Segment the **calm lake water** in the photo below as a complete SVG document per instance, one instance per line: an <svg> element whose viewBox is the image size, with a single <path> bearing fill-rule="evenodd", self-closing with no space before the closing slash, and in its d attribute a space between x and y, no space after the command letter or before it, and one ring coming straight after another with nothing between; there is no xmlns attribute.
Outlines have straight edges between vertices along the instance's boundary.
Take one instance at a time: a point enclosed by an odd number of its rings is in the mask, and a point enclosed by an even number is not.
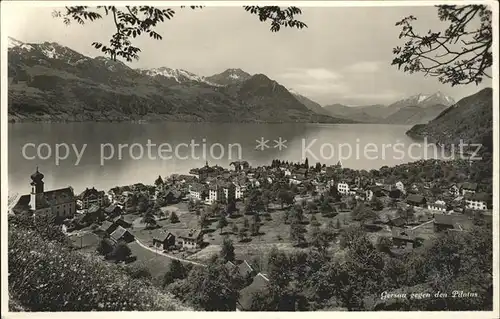
<svg viewBox="0 0 500 319"><path fill-rule="evenodd" d="M252 166L268 164L275 158L296 162L303 161L305 155L311 165L319 161L328 165L337 163L340 158L343 166L355 169L377 169L385 165L389 166L418 160L425 157L430 158L440 157L422 142L414 140L405 135L410 126L355 124L261 124L167 123L138 124L126 123L62 123L52 124L16 123L9 125L8 147L9 193L28 193L30 189L30 176L38 166L40 171L45 174L45 190L71 185L77 192L92 186L106 190L118 185L127 185L139 182L152 184L158 175L165 176L174 173L188 173L191 168L204 166L206 159L211 166L217 164L227 168L231 162L239 159L248 161ZM66 156L66 146L59 146L60 161L56 161L56 144L66 144L69 150ZM270 141L256 150L257 141L263 138ZM286 148L276 145L280 138ZM81 154L79 164L75 149ZM41 158L37 156L37 147L40 151ZM50 145L51 154L47 153Z"/></svg>

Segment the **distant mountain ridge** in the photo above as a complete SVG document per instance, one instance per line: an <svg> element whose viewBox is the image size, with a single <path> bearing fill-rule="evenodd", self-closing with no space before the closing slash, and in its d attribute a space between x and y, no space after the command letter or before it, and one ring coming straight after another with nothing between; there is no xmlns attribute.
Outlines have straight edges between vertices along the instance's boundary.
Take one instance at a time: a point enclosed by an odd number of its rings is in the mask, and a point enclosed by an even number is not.
<svg viewBox="0 0 500 319"><path fill-rule="evenodd" d="M310 110L318 114L326 115L330 115L328 111L325 109L318 103L308 98L293 90L289 89L289 91L296 99Z"/></svg>
<svg viewBox="0 0 500 319"><path fill-rule="evenodd" d="M454 99L440 92L426 95L424 94L417 94L397 101L389 105L376 105L351 107L339 104L328 105L324 107L331 116L354 120L366 123L399 124L412 125L426 123L434 118L446 108L454 104Z"/></svg>
<svg viewBox="0 0 500 319"><path fill-rule="evenodd" d="M239 69L230 69L210 77L201 77L187 71L164 67L155 69L133 69L121 62L104 57L91 58L56 43L25 43L9 37L8 64L9 86L9 121L94 121L153 120L235 122L303 122L348 123L352 121L314 113L296 99L285 87L263 75L251 75Z"/></svg>
<svg viewBox="0 0 500 319"><path fill-rule="evenodd" d="M446 109L434 119L427 124L414 125L406 134L413 137L422 138L427 137L429 142L438 143L444 145L453 145L458 146L462 140L464 144L482 144L486 150L492 153L493 149L493 92L492 88L486 88L474 94L466 97Z"/></svg>

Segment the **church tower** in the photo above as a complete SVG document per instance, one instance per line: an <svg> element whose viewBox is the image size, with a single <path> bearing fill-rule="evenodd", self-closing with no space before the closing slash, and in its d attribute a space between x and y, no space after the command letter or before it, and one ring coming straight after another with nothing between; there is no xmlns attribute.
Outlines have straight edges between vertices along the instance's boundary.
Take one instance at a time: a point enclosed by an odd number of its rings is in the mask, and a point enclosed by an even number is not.
<svg viewBox="0 0 500 319"><path fill-rule="evenodd" d="M30 205L32 210L36 210L37 208L37 198L39 198L40 197L36 195L43 194L44 192L44 183L43 181L44 175L38 171L38 166L35 173L31 175L32 182L30 183L31 187L30 200Z"/></svg>

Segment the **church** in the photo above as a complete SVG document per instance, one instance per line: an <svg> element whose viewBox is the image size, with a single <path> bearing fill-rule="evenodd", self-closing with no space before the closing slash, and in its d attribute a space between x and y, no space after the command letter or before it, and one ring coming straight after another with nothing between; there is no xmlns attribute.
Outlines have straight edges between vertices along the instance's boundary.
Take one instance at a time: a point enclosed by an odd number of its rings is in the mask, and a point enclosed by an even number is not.
<svg viewBox="0 0 500 319"><path fill-rule="evenodd" d="M76 197L75 199L73 188L69 187L48 191L44 190L43 174L39 172L37 168L35 173L31 175L31 193L20 197L16 205L12 209L14 213L19 213L28 211L32 211L36 214L46 214L61 218L72 218L76 211Z"/></svg>

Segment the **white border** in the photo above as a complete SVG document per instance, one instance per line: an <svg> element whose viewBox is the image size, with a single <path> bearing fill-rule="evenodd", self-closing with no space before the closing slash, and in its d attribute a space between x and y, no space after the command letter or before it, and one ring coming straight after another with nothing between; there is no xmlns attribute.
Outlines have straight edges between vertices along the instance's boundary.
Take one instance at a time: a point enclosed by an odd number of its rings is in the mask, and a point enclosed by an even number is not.
<svg viewBox="0 0 500 319"><path fill-rule="evenodd" d="M499 86L498 39L499 3L493 0L477 1L414 1L407 0L403 1L278 1L194 1L190 2L182 1L141 1L141 4L148 4L158 6L198 5L227 7L247 5L294 5L300 7L345 7L392 6L431 6L441 4L483 4L488 5L492 8L493 34L493 42L492 46L493 58L492 74L493 102L493 139L495 150L493 158L494 163L493 194L494 207L493 212L493 246L494 306L493 311L477 312L330 312L287 313L283 312L239 312L237 316L254 319L257 314L261 319L290 317L301 318L305 316L319 318L328 318L341 316L348 318L373 318L377 317L390 318L416 318L423 317L456 318L500 318L499 305L498 251L499 247L499 190L498 186L499 158L499 103L498 90ZM154 318L177 317L206 318L231 317L236 316L235 312L222 313L198 312L60 312L25 313L8 312L7 257L7 201L8 197L7 162L8 139L7 84L7 48L8 44L4 17L15 17L16 12L12 9L22 7L60 7L66 5L114 5L119 6L130 5L132 1L5 1L0 2L2 19L1 45L1 111L0 115L1 133L1 235L1 301L2 317L9 318L27 318L33 316L40 318L65 318L69 317L94 318L108 318L113 317L122 319L135 318L139 315Z"/></svg>

